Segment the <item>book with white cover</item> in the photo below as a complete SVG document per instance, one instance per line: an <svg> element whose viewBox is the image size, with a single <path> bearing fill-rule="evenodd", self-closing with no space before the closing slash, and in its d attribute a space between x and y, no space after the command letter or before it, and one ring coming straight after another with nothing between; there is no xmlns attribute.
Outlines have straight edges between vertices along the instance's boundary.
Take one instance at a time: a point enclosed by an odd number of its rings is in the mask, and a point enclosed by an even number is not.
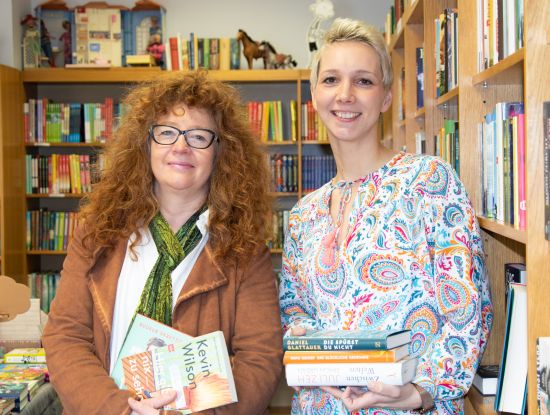
<svg viewBox="0 0 550 415"><path fill-rule="evenodd" d="M288 386L364 386L371 381L379 381L387 384L396 385L403 385L413 380L418 362L418 358L409 358L397 362L379 363L350 363L288 364L285 366L286 378Z"/></svg>

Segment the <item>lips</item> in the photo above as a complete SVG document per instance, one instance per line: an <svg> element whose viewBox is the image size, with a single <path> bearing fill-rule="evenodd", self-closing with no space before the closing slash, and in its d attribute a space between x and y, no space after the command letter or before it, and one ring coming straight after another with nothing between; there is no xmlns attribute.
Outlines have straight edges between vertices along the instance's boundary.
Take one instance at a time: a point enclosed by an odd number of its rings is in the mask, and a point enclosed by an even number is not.
<svg viewBox="0 0 550 415"><path fill-rule="evenodd" d="M188 162L178 161L173 161L168 163L169 166L181 169L185 169L192 168L195 166Z"/></svg>
<svg viewBox="0 0 550 415"><path fill-rule="evenodd" d="M339 118L343 120L353 120L359 117L361 114L360 112L342 111L332 111L332 114Z"/></svg>

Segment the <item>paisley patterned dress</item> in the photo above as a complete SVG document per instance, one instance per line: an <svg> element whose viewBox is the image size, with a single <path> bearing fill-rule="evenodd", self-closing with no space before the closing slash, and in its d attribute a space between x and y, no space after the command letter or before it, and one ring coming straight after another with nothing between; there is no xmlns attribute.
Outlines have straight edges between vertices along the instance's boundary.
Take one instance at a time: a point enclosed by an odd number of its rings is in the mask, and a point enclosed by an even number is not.
<svg viewBox="0 0 550 415"><path fill-rule="evenodd" d="M462 414L464 404L463 397L469 388L485 347L492 323L492 309L481 237L474 211L462 183L449 165L436 157L399 153L381 168L367 176L351 201L347 236L335 252L329 252L326 236L335 232L330 212L330 198L336 185L329 183L303 198L292 210L285 243L280 290L280 301L283 326L286 330L295 325L319 329L383 329L406 328L412 330L411 355L420 357L414 381L428 391L435 399L434 414ZM292 414L349 414L339 400L318 388L303 389L292 398ZM370 408L355 413L360 414L403 414L412 412L382 408Z"/></svg>

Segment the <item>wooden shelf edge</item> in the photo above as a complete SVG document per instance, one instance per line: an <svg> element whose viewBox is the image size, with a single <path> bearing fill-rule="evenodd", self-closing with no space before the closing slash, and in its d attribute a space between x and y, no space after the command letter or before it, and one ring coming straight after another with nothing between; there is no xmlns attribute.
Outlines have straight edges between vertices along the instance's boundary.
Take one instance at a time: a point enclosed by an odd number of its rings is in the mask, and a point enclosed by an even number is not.
<svg viewBox="0 0 550 415"><path fill-rule="evenodd" d="M456 87L451 90L438 98L437 98L436 102L436 106L439 106L444 104L449 103L452 101L456 101L458 104L459 88L460 87Z"/></svg>
<svg viewBox="0 0 550 415"><path fill-rule="evenodd" d="M477 415L497 415L497 412L494 411L494 405L495 395L490 395L484 396L472 385L466 396L466 398L475 410Z"/></svg>
<svg viewBox="0 0 550 415"><path fill-rule="evenodd" d="M67 251L61 251L43 250L29 250L28 252L27 250L27 255L66 255L67 253Z"/></svg>
<svg viewBox="0 0 550 415"><path fill-rule="evenodd" d="M487 231L489 231L524 244L526 244L527 240L527 235L525 230L519 230L513 227L513 225L508 224L498 221L480 216L477 216L478 221L481 228Z"/></svg>
<svg viewBox="0 0 550 415"><path fill-rule="evenodd" d="M406 9L403 17L404 17L405 26L409 24L423 24L423 0L416 0L408 7Z"/></svg>
<svg viewBox="0 0 550 415"><path fill-rule="evenodd" d="M297 145L297 141L286 140L284 141L260 141L261 144L267 146L292 146Z"/></svg>
<svg viewBox="0 0 550 415"><path fill-rule="evenodd" d="M328 141L309 140L302 140L302 145L330 145L330 142Z"/></svg>
<svg viewBox="0 0 550 415"><path fill-rule="evenodd" d="M105 143L97 142L92 143L80 142L47 142L43 143L25 143L25 147L30 148L53 147L81 147L88 148L93 147L100 148L105 146Z"/></svg>
<svg viewBox="0 0 550 415"><path fill-rule="evenodd" d="M500 61L495 65L477 74L472 77L472 81L473 85L478 85L490 80L510 70L516 66L523 64L525 56L525 49L521 48L516 52Z"/></svg>
<svg viewBox="0 0 550 415"><path fill-rule="evenodd" d="M71 193L49 194L38 194L32 193L34 194L26 194L26 198L32 199L39 198L50 198L59 199L63 198L70 199L75 199L84 197L84 194L80 193Z"/></svg>
<svg viewBox="0 0 550 415"><path fill-rule="evenodd" d="M164 71L159 68L133 68L119 67L117 68L95 69L79 69L49 68L27 69L22 72L24 83L129 83L150 80L169 71ZM266 70L260 69L255 70L212 70L208 72L213 78L224 81L245 82L266 82L299 81L305 76L305 72L310 73L302 69L270 69Z"/></svg>

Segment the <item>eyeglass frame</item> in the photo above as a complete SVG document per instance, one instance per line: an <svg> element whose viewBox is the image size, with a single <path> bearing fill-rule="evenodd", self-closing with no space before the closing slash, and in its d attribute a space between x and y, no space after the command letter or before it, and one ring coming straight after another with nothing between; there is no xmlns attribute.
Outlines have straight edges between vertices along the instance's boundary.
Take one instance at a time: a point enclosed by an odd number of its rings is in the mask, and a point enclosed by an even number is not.
<svg viewBox="0 0 550 415"><path fill-rule="evenodd" d="M173 126L160 124L152 124L149 129L149 137L157 144L165 146L170 145L174 145L178 141L180 136L183 135L184 139L186 143L190 148L197 149L206 149L210 147L214 142L218 142L219 138L217 134L212 130L204 128L193 128L185 130L181 130L178 128ZM186 134L191 131L196 131L194 130L206 131L212 134L213 138L211 142L205 147L196 147L188 143ZM175 140L171 143L161 143L156 140L153 133L153 129L156 127L168 127L178 131L178 135L177 135Z"/></svg>

